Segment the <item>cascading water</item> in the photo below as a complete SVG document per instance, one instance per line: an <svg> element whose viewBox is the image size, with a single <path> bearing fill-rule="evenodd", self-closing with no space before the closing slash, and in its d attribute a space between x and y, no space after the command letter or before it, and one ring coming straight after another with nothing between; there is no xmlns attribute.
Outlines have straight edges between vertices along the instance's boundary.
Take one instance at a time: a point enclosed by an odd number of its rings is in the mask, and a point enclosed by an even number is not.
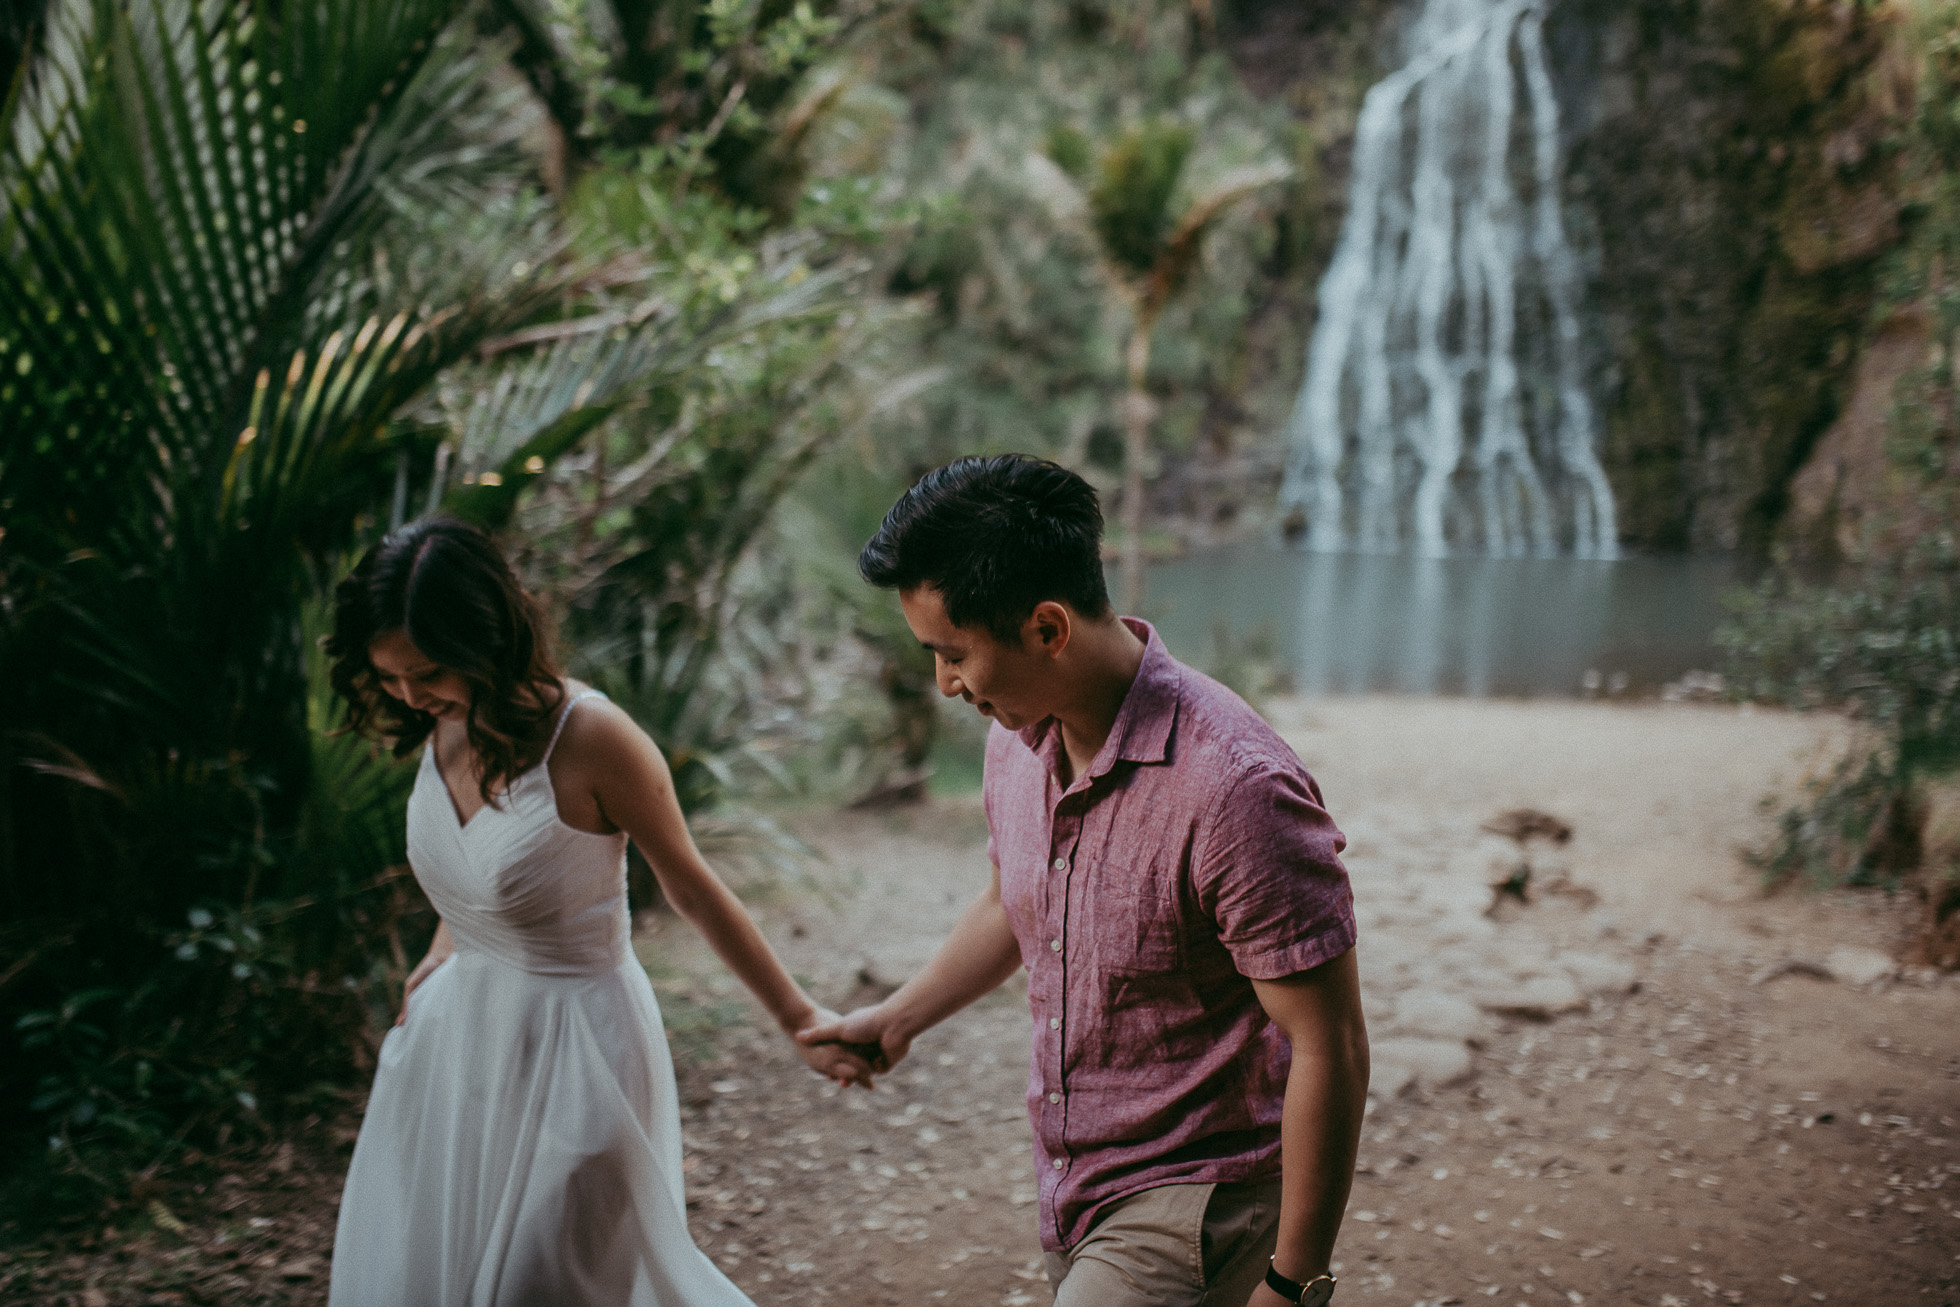
<svg viewBox="0 0 1960 1307"><path fill-rule="evenodd" d="M1311 548L1451 554L1615 556L1617 535L1612 494L1596 451L1597 422L1584 381L1578 309L1581 273L1562 220L1559 190L1559 115L1542 41L1545 0L1427 0L1411 34L1408 62L1368 91L1357 123L1351 203L1337 250L1323 279L1305 379L1289 425L1281 510L1304 519Z"/></svg>

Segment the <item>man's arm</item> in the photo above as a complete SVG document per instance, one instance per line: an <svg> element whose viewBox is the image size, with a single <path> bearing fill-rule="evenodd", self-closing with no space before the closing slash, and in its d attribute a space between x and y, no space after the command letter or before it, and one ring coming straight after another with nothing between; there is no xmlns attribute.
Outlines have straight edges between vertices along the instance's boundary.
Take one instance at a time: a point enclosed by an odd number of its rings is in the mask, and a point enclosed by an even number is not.
<svg viewBox="0 0 1960 1307"><path fill-rule="evenodd" d="M917 1035L1001 985L1023 960L1001 901L1000 874L996 866L989 887L969 904L942 945L923 969L880 1004L860 1009L842 1019L800 1031L795 1038L804 1043L880 1044L886 1071L903 1058Z"/></svg>
<svg viewBox="0 0 1960 1307"><path fill-rule="evenodd" d="M1279 979L1251 981L1260 1004L1291 1041L1292 1057L1282 1114L1282 1197L1275 1265L1280 1274L1303 1284L1327 1272L1351 1185L1369 1078L1368 1042L1361 1006L1355 952L1351 951L1310 970ZM1263 1284L1254 1293L1247 1307L1276 1307L1286 1301Z"/></svg>

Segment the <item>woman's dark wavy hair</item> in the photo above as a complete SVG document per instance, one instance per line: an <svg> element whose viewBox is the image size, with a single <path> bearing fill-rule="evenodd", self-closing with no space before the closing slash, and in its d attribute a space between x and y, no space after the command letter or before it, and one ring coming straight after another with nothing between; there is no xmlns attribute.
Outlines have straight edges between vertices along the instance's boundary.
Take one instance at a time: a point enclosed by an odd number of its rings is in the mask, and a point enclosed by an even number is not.
<svg viewBox="0 0 1960 1307"><path fill-rule="evenodd" d="M333 632L325 640L333 689L347 702L350 730L391 740L395 756L401 757L427 740L437 720L384 693L368 650L372 640L400 629L425 657L463 679L473 691L466 736L483 768L481 794L490 803L497 789L532 764L563 695L562 674L551 655L549 626L540 606L518 583L502 553L480 529L452 519L429 519L402 526L370 550L336 590Z"/></svg>
<svg viewBox="0 0 1960 1307"><path fill-rule="evenodd" d="M927 473L894 504L858 559L861 575L874 586L904 591L926 584L941 592L949 619L958 627L982 627L1003 643L1019 645L1022 625L1039 602L1063 600L1086 618L1101 619L1111 612L1100 555L1103 520L1096 491L1076 473L1049 461L1021 454L963 457Z"/></svg>

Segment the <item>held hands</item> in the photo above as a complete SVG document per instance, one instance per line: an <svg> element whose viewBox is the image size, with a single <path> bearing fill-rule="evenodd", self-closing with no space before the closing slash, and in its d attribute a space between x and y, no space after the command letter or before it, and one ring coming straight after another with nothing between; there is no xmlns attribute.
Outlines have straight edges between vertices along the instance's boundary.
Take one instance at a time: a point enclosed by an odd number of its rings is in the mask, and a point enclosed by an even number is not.
<svg viewBox="0 0 1960 1307"><path fill-rule="evenodd" d="M841 1022L839 1016L828 1009L816 1008L801 1028L790 1032L800 1058L812 1069L841 1086L856 1084L867 1089L871 1089L873 1073L885 1070L879 1048L870 1044L852 1044L832 1039L813 1038L816 1032L832 1028Z"/></svg>
<svg viewBox="0 0 1960 1307"><path fill-rule="evenodd" d="M797 1031L795 1037L807 1062L813 1050L832 1048L849 1051L852 1059L865 1067L865 1075L852 1081L868 1089L873 1087L871 1075L887 1073L907 1054L912 1037L900 1030L892 1013L882 1004L858 1009L842 1019L830 1012L820 1012L817 1021Z"/></svg>

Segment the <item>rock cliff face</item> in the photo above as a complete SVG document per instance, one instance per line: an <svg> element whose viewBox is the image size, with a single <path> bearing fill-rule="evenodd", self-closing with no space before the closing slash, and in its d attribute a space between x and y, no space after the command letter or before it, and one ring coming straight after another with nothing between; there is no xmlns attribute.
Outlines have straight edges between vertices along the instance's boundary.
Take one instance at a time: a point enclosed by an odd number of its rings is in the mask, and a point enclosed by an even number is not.
<svg viewBox="0 0 1960 1307"><path fill-rule="evenodd" d="M1904 533L1924 524L1918 511L1918 477L1892 457L1894 419L1902 386L1924 367L1931 338L1930 314L1917 303L1887 315L1867 333L1845 404L1790 484L1789 504L1779 534L1797 552L1809 560L1835 562L1876 546L1893 553L1906 543Z"/></svg>
<svg viewBox="0 0 1960 1307"><path fill-rule="evenodd" d="M1893 48L1898 22L1891 6L1808 3L1797 0L1571 0L1561 15L1574 66L1594 72L1570 86L1583 110L1571 144L1569 181L1575 209L1597 222L1596 304L1607 465L1619 499L1623 538L1630 547L1653 549L1759 549L1770 543L1787 516L1791 482L1824 431L1846 406L1871 311L1880 259L1901 239L1897 133L1912 104L1907 64Z"/></svg>
<svg viewBox="0 0 1960 1307"><path fill-rule="evenodd" d="M1911 230L1905 160L1927 10L1939 0L1559 0L1548 27L1566 120L1569 216L1591 257L1591 347L1604 426L1602 454L1616 495L1622 544L1635 551L1762 549L1792 533L1815 532L1816 502L1838 505L1877 477L1854 478L1832 499L1825 472L1808 473L1793 517L1795 478L1863 384L1864 454L1888 406L1880 394L1906 369L1900 327L1875 309L1881 268ZM1354 92L1328 96L1326 86L1354 87L1394 57L1395 9L1377 8L1369 40L1331 41L1332 29L1305 16L1316 7L1242 2L1227 8L1240 70L1259 93L1285 98L1311 125L1320 148L1316 181L1330 206L1312 262L1324 263L1345 194ZM1868 344L1881 353L1861 367ZM1301 84L1310 69L1320 90Z"/></svg>

